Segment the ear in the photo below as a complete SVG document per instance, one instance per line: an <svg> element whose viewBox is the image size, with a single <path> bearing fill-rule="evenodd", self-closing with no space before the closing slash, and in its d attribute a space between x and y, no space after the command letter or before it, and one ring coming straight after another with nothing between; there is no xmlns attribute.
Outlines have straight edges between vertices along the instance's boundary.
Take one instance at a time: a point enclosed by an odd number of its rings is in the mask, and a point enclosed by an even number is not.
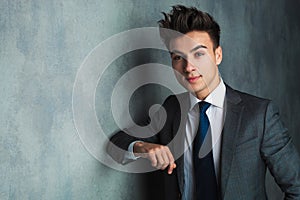
<svg viewBox="0 0 300 200"><path fill-rule="evenodd" d="M216 65L219 65L222 61L222 50L221 46L218 46L215 51L215 53Z"/></svg>

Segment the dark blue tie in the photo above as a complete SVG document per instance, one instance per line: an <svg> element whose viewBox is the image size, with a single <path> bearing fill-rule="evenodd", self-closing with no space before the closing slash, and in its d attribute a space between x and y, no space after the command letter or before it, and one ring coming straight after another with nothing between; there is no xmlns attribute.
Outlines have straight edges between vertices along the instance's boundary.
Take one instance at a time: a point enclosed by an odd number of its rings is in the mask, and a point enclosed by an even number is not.
<svg viewBox="0 0 300 200"><path fill-rule="evenodd" d="M209 153L202 158L199 158L199 151L208 131L209 125L209 121L206 112L210 105L209 103L203 101L199 103L200 112L199 127L194 141L193 156L194 163L195 181L195 190L196 200L217 200L218 198L217 184L214 166L213 154L212 153L212 147L209 152ZM210 133L208 136L211 137Z"/></svg>

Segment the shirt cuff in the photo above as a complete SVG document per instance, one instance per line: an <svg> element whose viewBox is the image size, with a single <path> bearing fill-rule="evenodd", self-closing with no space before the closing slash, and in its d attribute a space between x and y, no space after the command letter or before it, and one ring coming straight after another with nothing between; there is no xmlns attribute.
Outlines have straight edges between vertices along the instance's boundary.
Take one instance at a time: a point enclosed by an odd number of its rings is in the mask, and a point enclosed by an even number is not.
<svg viewBox="0 0 300 200"><path fill-rule="evenodd" d="M128 149L129 150L125 152L124 158L122 162L122 164L125 164L129 162L129 161L133 161L138 159L139 158L141 157L139 156L135 156L133 152L133 148L135 143L138 142L143 142L141 141L134 141L136 142L132 142L129 146Z"/></svg>

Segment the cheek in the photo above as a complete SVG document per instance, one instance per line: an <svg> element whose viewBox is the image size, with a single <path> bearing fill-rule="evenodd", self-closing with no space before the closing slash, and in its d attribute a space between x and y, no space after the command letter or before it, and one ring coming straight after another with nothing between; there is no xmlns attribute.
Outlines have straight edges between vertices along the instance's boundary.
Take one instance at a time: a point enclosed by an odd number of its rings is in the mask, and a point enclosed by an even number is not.
<svg viewBox="0 0 300 200"><path fill-rule="evenodd" d="M178 73L183 74L183 69L182 64L178 63L172 63L173 70L177 72Z"/></svg>
<svg viewBox="0 0 300 200"><path fill-rule="evenodd" d="M202 74L204 76L208 76L212 73L213 73L215 66L214 64L208 56L207 57L203 57L202 59L197 62L198 69L201 75Z"/></svg>

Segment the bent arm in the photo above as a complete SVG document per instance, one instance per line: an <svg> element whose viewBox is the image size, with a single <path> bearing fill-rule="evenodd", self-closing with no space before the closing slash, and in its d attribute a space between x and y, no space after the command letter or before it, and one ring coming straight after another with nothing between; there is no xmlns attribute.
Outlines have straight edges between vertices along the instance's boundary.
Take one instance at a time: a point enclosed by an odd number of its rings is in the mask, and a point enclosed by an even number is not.
<svg viewBox="0 0 300 200"><path fill-rule="evenodd" d="M119 132L113 136L107 146L107 150L113 159L120 163L125 164L129 161L132 161L136 159L129 160L131 156L127 156L134 153L133 156L140 157L150 160L152 166L158 169L165 170L168 166L168 174L172 174L173 170L176 166L173 155L170 150L167 146L154 143L145 142L141 141L134 137L130 136L123 132ZM125 147L133 145L133 149L132 152Z"/></svg>
<svg viewBox="0 0 300 200"><path fill-rule="evenodd" d="M163 108L161 108L161 109L157 111L151 119L152 120L148 119L149 120L143 124L146 126L140 127L137 125L133 126L130 128L118 132L111 137L109 142L107 145L107 151L110 156L116 161L119 163L123 163L124 165L124 159L126 158L126 154L129 154L133 152L128 152L129 145L137 141L142 141L154 143L159 143L159 139L158 134L162 127L162 124L161 124L163 116Z"/></svg>
<svg viewBox="0 0 300 200"><path fill-rule="evenodd" d="M300 159L297 150L293 144L291 138L287 133L287 129L283 125L279 117L278 109L273 106L270 102L266 111L265 125L264 134L261 147L261 152L264 159L269 169L275 180L285 194L285 199L300 199Z"/></svg>
<svg viewBox="0 0 300 200"><path fill-rule="evenodd" d="M169 148L165 139L161 140L161 135L167 134L170 138L171 136L172 119L173 115L169 113L167 110L173 109L174 102L173 104L167 103L171 96L167 98L163 105L151 118L147 124L143 127L134 126L130 128L123 131L120 131L111 137L108 145L107 146L107 151L112 158L116 161L123 164L136 160L135 157L136 155L147 159L151 162L152 166L162 170L169 166L168 174L170 174L176 166L174 162L174 158ZM129 147L133 147L132 148L131 152ZM166 116L168 112L169 116Z"/></svg>

